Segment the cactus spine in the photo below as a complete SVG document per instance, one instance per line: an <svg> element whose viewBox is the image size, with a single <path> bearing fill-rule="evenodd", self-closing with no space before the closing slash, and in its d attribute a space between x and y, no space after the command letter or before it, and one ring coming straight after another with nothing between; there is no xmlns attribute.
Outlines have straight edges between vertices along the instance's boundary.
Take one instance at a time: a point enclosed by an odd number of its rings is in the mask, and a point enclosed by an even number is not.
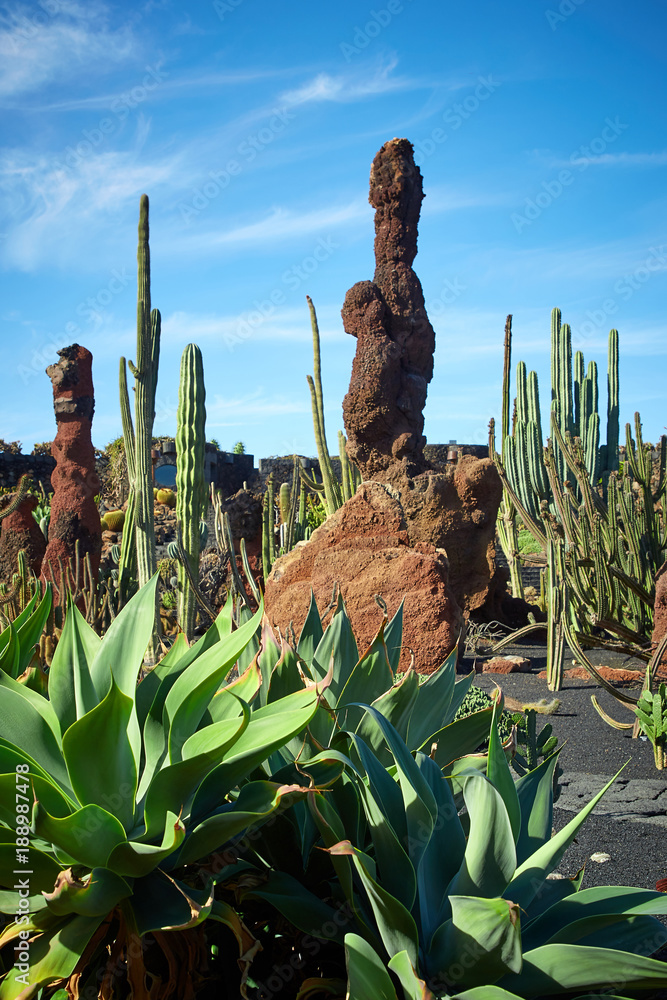
<svg viewBox="0 0 667 1000"><path fill-rule="evenodd" d="M176 465L176 502L177 520L180 525L184 547L193 580L199 580L200 524L207 502L208 490L204 472L205 450L205 423L206 419L203 365L201 351L194 343L185 347L181 360L176 439L177 460ZM195 596L187 577L185 567L179 562L178 571L178 607L179 623L189 641L193 639L195 620Z"/></svg>

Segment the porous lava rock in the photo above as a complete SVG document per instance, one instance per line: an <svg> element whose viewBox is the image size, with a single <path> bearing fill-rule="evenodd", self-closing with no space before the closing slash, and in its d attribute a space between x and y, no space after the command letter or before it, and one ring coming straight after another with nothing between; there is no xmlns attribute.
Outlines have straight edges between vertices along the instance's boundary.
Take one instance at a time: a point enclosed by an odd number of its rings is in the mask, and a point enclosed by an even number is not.
<svg viewBox="0 0 667 1000"><path fill-rule="evenodd" d="M90 553L93 576L97 577L102 545L102 527L95 498L100 492L100 481L96 470L95 453L91 438L91 429L94 411L94 396L92 376L92 354L84 347L75 344L57 351L61 360L45 369L52 383L57 433L52 445L52 453L57 465L51 476L53 491L48 542L42 565L42 579L55 581L55 600L64 604L66 586L61 585L59 559L65 568L68 564L75 573L75 546L78 539L81 561ZM80 579L84 569L80 566Z"/></svg>
<svg viewBox="0 0 667 1000"><path fill-rule="evenodd" d="M43 533L32 514L38 505L38 498L28 494L13 512L5 516L0 523L0 579L10 585L13 573L17 572L17 555L22 548L26 553L28 566L38 577L46 548L46 540ZM10 494L5 499L10 503L13 499L15 494Z"/></svg>
<svg viewBox="0 0 667 1000"><path fill-rule="evenodd" d="M406 139L393 139L383 145L375 157L371 168L369 201L375 210L375 273L373 281L360 281L347 292L342 311L344 330L358 339L349 390L343 401L344 422L348 439L347 452L359 467L364 479L379 479L392 465L404 475L414 476L428 468L424 458L423 414L428 384L432 379L435 335L426 313L421 285L411 265L417 252L417 229L423 195L422 176L414 161L412 144Z"/></svg>
<svg viewBox="0 0 667 1000"><path fill-rule="evenodd" d="M531 668L531 662L528 658L517 656L498 656L486 661L482 665L482 673L489 673L508 674L511 673L529 673Z"/></svg>
<svg viewBox="0 0 667 1000"><path fill-rule="evenodd" d="M334 584L338 583L361 654L372 641L382 620L382 614L373 597L377 593L385 600L391 618L405 597L403 616L403 650L399 670L406 670L410 663L410 649L414 650L416 671L429 674L440 666L457 641L462 623L462 615L448 582L448 561L445 553L428 542L420 542L411 547L404 513L398 494L389 486L370 481L361 484L356 494L314 531L310 539L276 560L266 583L265 604L269 621L284 631L291 622L298 636L307 613L312 589L321 613L330 602Z"/></svg>
<svg viewBox="0 0 667 1000"><path fill-rule="evenodd" d="M667 632L667 561L657 570L655 581L656 586L654 604L654 626L652 636L652 644L654 651ZM667 653L665 653L660 662L660 671L663 676L667 673Z"/></svg>

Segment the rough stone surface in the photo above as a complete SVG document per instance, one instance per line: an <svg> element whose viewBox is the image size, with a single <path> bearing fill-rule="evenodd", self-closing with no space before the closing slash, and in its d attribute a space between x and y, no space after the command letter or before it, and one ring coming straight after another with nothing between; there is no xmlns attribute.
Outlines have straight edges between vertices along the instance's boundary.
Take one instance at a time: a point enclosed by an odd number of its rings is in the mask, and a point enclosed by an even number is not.
<svg viewBox="0 0 667 1000"><path fill-rule="evenodd" d="M21 502L16 510L2 519L0 537L0 579L9 584L13 575L17 570L17 554L21 549L25 550L29 566L38 577L46 547L46 539L31 512L39 505L37 497L29 495ZM10 503L15 494L12 494L3 499Z"/></svg>
<svg viewBox="0 0 667 1000"><path fill-rule="evenodd" d="M56 600L64 600L58 560L75 570L75 543L79 540L81 560L90 552L93 574L97 575L102 545L100 516L94 498L100 491L100 481L96 470L95 453L91 438L91 428L94 411L94 398L92 378L92 353L76 344L58 351L61 360L45 370L52 381L57 433L51 449L57 465L50 479L54 492L52 500L48 542L42 566L42 578L56 583Z"/></svg>
<svg viewBox="0 0 667 1000"><path fill-rule="evenodd" d="M370 645L382 620L382 614L374 599L375 593L384 597L391 617L404 597L403 653L399 669L406 670L410 662L409 647L416 653L415 669L428 674L439 667L456 642L461 626L461 612L448 583L448 562L444 552L425 542L410 547L406 522L398 495L389 487L371 481L362 484L354 497L346 503L305 541L275 562L266 585L265 599L268 616L272 624L284 630L291 621L298 636L306 616L312 588L321 613L329 603L334 584L338 582L360 651Z"/></svg>
<svg viewBox="0 0 667 1000"><path fill-rule="evenodd" d="M654 651L667 632L667 562L665 562L656 573L656 588L654 604L654 629L652 635L652 643ZM667 653L661 658L660 671L663 675L667 670Z"/></svg>
<svg viewBox="0 0 667 1000"><path fill-rule="evenodd" d="M375 157L371 168L369 201L375 210L375 280L358 282L347 292L342 312L345 331L358 339L349 390L343 402L344 421L348 440L347 453L358 465L364 479L379 479L392 465L411 477L428 468L424 457L423 414L428 384L432 378L435 335L426 313L421 285L411 266L417 252L417 229L423 195L422 176L414 161L412 145L405 139L393 139L383 145Z"/></svg>
<svg viewBox="0 0 667 1000"><path fill-rule="evenodd" d="M635 684L643 682L645 675L644 671L620 668L614 668L603 665L596 665L597 670L603 678L613 684L623 685L626 684ZM592 681L591 674L582 666L567 668L563 671L565 677ZM539 677L547 678L547 670L538 672Z"/></svg>
<svg viewBox="0 0 667 1000"><path fill-rule="evenodd" d="M530 672L531 666L531 661L527 658L516 656L499 656L486 661L482 665L482 672L487 673L495 673L502 674Z"/></svg>

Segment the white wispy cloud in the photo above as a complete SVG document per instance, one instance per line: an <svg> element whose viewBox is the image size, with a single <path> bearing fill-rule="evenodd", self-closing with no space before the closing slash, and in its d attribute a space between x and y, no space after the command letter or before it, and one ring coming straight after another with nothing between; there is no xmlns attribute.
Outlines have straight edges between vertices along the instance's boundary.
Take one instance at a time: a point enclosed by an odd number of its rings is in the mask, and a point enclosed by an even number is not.
<svg viewBox="0 0 667 1000"><path fill-rule="evenodd" d="M578 168L590 166L613 167L659 167L667 165L667 150L651 152L615 152L589 156L573 154L573 158L567 159L555 159L551 161L552 167L572 167L573 163Z"/></svg>
<svg viewBox="0 0 667 1000"><path fill-rule="evenodd" d="M96 0L83 4L72 0L60 0L55 11L49 14L42 8L22 3L10 5L0 15L0 98L12 98L37 91L50 81L70 79L94 66L97 72L107 66L115 67L137 54L138 46L130 26L126 24L116 28L110 27L107 7Z"/></svg>
<svg viewBox="0 0 667 1000"><path fill-rule="evenodd" d="M191 341L202 343L213 341L234 350L258 340L274 343L287 342L312 343L312 333L306 308L274 308L262 315L253 304L249 302L248 309L233 315L210 313L196 313L179 310L162 319L162 341L168 344L183 344ZM340 339L342 328L339 309L323 307L318 310L321 341Z"/></svg>
<svg viewBox="0 0 667 1000"><path fill-rule="evenodd" d="M398 63L397 57L371 69L355 70L345 74L333 75L326 73L320 73L297 88L284 92L279 100L291 107L309 103L330 102L347 103L402 90L410 89L417 86L416 82L406 78L396 77L392 75Z"/></svg>

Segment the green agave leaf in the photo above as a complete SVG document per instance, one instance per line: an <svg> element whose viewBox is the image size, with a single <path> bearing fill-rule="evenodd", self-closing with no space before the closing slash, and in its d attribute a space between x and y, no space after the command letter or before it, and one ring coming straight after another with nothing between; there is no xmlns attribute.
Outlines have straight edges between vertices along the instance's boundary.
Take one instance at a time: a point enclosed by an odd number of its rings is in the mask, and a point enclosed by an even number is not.
<svg viewBox="0 0 667 1000"><path fill-rule="evenodd" d="M553 819L553 775L561 748L558 748L553 754L544 760L533 770L520 777L515 783L521 814L521 828L517 844L517 860L520 865L551 838Z"/></svg>
<svg viewBox="0 0 667 1000"><path fill-rule="evenodd" d="M411 913L394 897L381 887L369 872L364 860L365 856L348 841L343 841L329 849L331 855L351 855L358 874L366 891L376 921L379 934L390 958L402 951L406 951L410 962L416 968L418 964L419 944L417 927Z"/></svg>
<svg viewBox="0 0 667 1000"><path fill-rule="evenodd" d="M74 603L68 600L68 608L62 633L55 650L49 674L48 685L49 698L58 718L61 734L65 733L73 723L97 705L99 701L90 673L90 668L100 647L101 639L88 624Z"/></svg>
<svg viewBox="0 0 667 1000"><path fill-rule="evenodd" d="M145 832L144 839L152 839L160 835L164 829L165 815L170 811L187 813L189 805L201 783L223 759L229 748L235 745L247 727L250 719L250 709L242 702L242 714L241 718L224 720L194 734L190 741L186 741L183 750L185 759L165 766L154 777L147 791L144 809Z"/></svg>
<svg viewBox="0 0 667 1000"><path fill-rule="evenodd" d="M604 794L611 786L623 769L623 767L601 790L572 820L517 867L515 874L503 895L527 909L538 894L547 876L557 867L567 848L573 840L584 821Z"/></svg>
<svg viewBox="0 0 667 1000"><path fill-rule="evenodd" d="M446 889L461 866L465 855L466 841L449 783L443 776L436 763L420 751L416 755L416 762L430 786L436 801L438 811L431 835L427 842L417 871L421 932L422 940L428 942L439 925L450 916L450 906Z"/></svg>
<svg viewBox="0 0 667 1000"><path fill-rule="evenodd" d="M623 951L569 944L549 944L524 953L522 971L518 974L504 977L500 985L511 990L516 990L523 996L530 995L539 996L581 989L603 988L608 985L615 986L620 984L631 991L637 989L657 989L667 986L667 967L664 962Z"/></svg>
<svg viewBox="0 0 667 1000"><path fill-rule="evenodd" d="M222 639L198 658L195 665L181 674L167 695L164 705L165 718L169 723L169 753L171 762L180 758L173 755L198 726L222 680L228 673L256 632L263 615L263 605L261 605L255 615L238 629Z"/></svg>
<svg viewBox="0 0 667 1000"><path fill-rule="evenodd" d="M339 700L341 693L359 660L359 653L352 629L340 594L339 592L337 607L333 617L314 653L311 664L311 673L314 679L323 680L328 674L333 655L333 676L326 695L327 702L331 708L335 707Z"/></svg>
<svg viewBox="0 0 667 1000"><path fill-rule="evenodd" d="M137 687L135 701L139 723L142 728L148 714L157 699L155 714L161 718L164 700L171 686L194 658L189 656L208 639L208 647L218 640L218 633L211 626L195 645L189 647L185 633L179 632L170 648L153 669L143 676Z"/></svg>
<svg viewBox="0 0 667 1000"><path fill-rule="evenodd" d="M647 914L662 915L667 913L667 894L661 892L628 887L602 886L583 890L556 902L524 928L523 939L526 950L545 944L554 936L567 931L568 927L584 919L597 916L609 916Z"/></svg>
<svg viewBox="0 0 667 1000"><path fill-rule="evenodd" d="M389 961L388 966L397 976L401 984L406 1000L434 1000L434 996L423 980L419 978L405 951L393 956Z"/></svg>
<svg viewBox="0 0 667 1000"><path fill-rule="evenodd" d="M52 857L33 846L28 847L28 862L25 866L30 873L30 891L36 893L52 889L61 868ZM0 884L8 889L12 888L18 876L14 873L17 868L16 845L16 835L14 831L10 831L13 837L14 843L1 843L0 848Z"/></svg>
<svg viewBox="0 0 667 1000"><path fill-rule="evenodd" d="M41 803L37 802L33 808L32 824L37 836L59 848L63 852L73 858L80 864L90 868L107 866L107 860L116 846L124 842L126 838L125 832L119 820L109 812L96 804L90 804L83 807L76 812L63 818L57 818L48 813Z"/></svg>
<svg viewBox="0 0 667 1000"><path fill-rule="evenodd" d="M25 610L32 609L26 619L19 624L19 619L15 620L14 627L17 631L17 637L19 645L19 653L16 677L20 676L25 670L33 657L35 644L38 642L52 607L52 585L48 582L43 597L39 600L39 595L35 594L33 598Z"/></svg>
<svg viewBox="0 0 667 1000"><path fill-rule="evenodd" d="M465 777L463 787L464 800L470 819L470 829L463 861L458 872L454 877L447 891L448 895L482 896L489 898L503 895L516 869L516 852L510 820L504 803L498 791L484 776L472 773Z"/></svg>
<svg viewBox="0 0 667 1000"><path fill-rule="evenodd" d="M345 928L352 923L354 916L346 907L335 910L306 889L297 879L285 872L274 870L268 872L261 884L249 889L242 891L242 899L262 898L272 905L295 926L307 934L320 940L331 940L343 943Z"/></svg>
<svg viewBox="0 0 667 1000"><path fill-rule="evenodd" d="M451 1000L524 1000L523 997L494 985L476 987L457 994ZM623 998L606 998L606 1000L623 1000ZM577 998L577 1000L584 1000L584 998Z"/></svg>
<svg viewBox="0 0 667 1000"><path fill-rule="evenodd" d="M650 955L659 950L667 941L667 930L656 917L645 915L626 916L622 914L590 916L574 922L550 937L546 944L567 943L629 951L638 954Z"/></svg>
<svg viewBox="0 0 667 1000"><path fill-rule="evenodd" d="M392 724L403 740L407 743L408 727L416 705L419 688L418 676L413 670L409 670L402 679L379 697L372 701L372 705ZM392 758L384 743L381 732L368 715L363 715L356 729L356 733L363 738L381 760L386 757L385 763L390 763Z"/></svg>
<svg viewBox="0 0 667 1000"><path fill-rule="evenodd" d="M54 815L63 816L78 808L71 791L68 796L44 770L26 754L14 747L3 745L4 741L0 740L0 819L13 827L15 826L15 798L17 787L15 764L28 764L30 770L24 776L29 786L29 798L31 802L34 795L41 798Z"/></svg>
<svg viewBox="0 0 667 1000"><path fill-rule="evenodd" d="M310 685L278 702L270 704L253 712L250 723L223 762L213 769L202 782L194 798L191 813L193 820L197 822L222 803L229 791L237 785L272 753L305 729L315 712L323 685Z"/></svg>
<svg viewBox="0 0 667 1000"><path fill-rule="evenodd" d="M63 785L69 788L69 779L59 742L56 738L49 724L29 698L9 687L4 687L0 699L0 730L5 744L11 744L29 754L43 769L46 773Z"/></svg>
<svg viewBox="0 0 667 1000"><path fill-rule="evenodd" d="M435 762L442 768L446 768L454 761L462 757L475 752L488 736L494 709L490 707L453 722L444 727L427 740L420 748L426 753L430 752L432 741L437 744L434 755Z"/></svg>
<svg viewBox="0 0 667 1000"><path fill-rule="evenodd" d="M438 928L433 936L427 956L427 967L434 975L467 987L490 985L508 973L519 973L522 967L521 937L519 907L501 898L490 898L450 895L452 917Z"/></svg>
<svg viewBox="0 0 667 1000"><path fill-rule="evenodd" d="M374 854L378 867L383 886L389 893L402 903L407 910L411 912L417 893L417 882L414 867L396 833L377 803L373 793L364 783L360 783L359 789L374 849ZM343 831L337 840L346 839Z"/></svg>
<svg viewBox="0 0 667 1000"><path fill-rule="evenodd" d="M289 645L283 640L279 659L275 666L271 675L267 697L267 702L272 703L303 688L304 682L299 673L297 656Z"/></svg>
<svg viewBox="0 0 667 1000"><path fill-rule="evenodd" d="M199 892L172 878L163 871L159 870L151 872L134 882L134 891L131 903L138 934L143 935L157 931L183 930L201 923L210 915L213 904L213 896L206 892Z"/></svg>
<svg viewBox="0 0 667 1000"><path fill-rule="evenodd" d="M90 917L103 917L109 914L120 901L132 895L132 886L118 875L106 868L92 868L85 881L80 881L74 877L70 869L59 873L55 886L50 892L43 894L50 910L60 916L74 914Z"/></svg>
<svg viewBox="0 0 667 1000"><path fill-rule="evenodd" d="M394 680L388 657L384 639L384 621L372 643L356 664L340 688L335 703L335 708L338 714L338 723L341 729L357 730L365 715L360 705L381 699L384 694L384 707L394 715L392 723L401 722L401 710L405 712L408 702L413 703L416 697L417 678L413 673L410 679L399 684L397 694L392 694L396 689L392 687ZM397 699L402 703L400 708L396 705ZM332 697L336 697L336 693L332 692ZM334 677L337 670L334 666Z"/></svg>
<svg viewBox="0 0 667 1000"><path fill-rule="evenodd" d="M111 670L113 666L113 678L120 690L134 702L138 675L143 663L143 657L153 632L156 614L156 590L159 578L157 572L128 602L114 619L104 636L90 667L90 674L99 702L105 698L112 683Z"/></svg>
<svg viewBox="0 0 667 1000"><path fill-rule="evenodd" d="M14 624L10 621L7 627L0 633L0 637L3 641L3 646L0 656L0 668L5 675L11 678L16 678L18 675L18 669L20 653L19 641Z"/></svg>
<svg viewBox="0 0 667 1000"><path fill-rule="evenodd" d="M4 672L0 670L0 689L8 689L25 698L31 705L44 719L53 733L57 743L61 744L61 733L58 719L49 700L26 685L15 680Z"/></svg>
<svg viewBox="0 0 667 1000"><path fill-rule="evenodd" d="M137 755L130 742L128 731L134 708L133 699L122 691L112 675L111 684L101 702L69 728L63 738L63 751L72 787L81 804L96 804L104 808L109 808L111 795L115 796L114 812L126 830L133 829L138 763Z"/></svg>
<svg viewBox="0 0 667 1000"><path fill-rule="evenodd" d="M111 853L106 866L119 875L138 878L148 875L152 871L165 859L169 857L182 843L185 837L185 827L174 812L167 812L164 822L164 834L160 845L147 844L134 841L120 843Z"/></svg>
<svg viewBox="0 0 667 1000"><path fill-rule="evenodd" d="M281 645L278 641L270 625L268 618L264 614L261 630L261 648L256 649L256 653L261 679L261 685L259 695L259 708L267 704L271 676L281 656Z"/></svg>
<svg viewBox="0 0 667 1000"><path fill-rule="evenodd" d="M368 779L368 785L375 799L376 804L396 834L398 840L405 845L408 841L408 829L403 798L400 786L382 765L377 758L362 740L354 734L350 734L350 740L356 750L362 765L366 772ZM350 765L357 774L359 773L350 760Z"/></svg>
<svg viewBox="0 0 667 1000"><path fill-rule="evenodd" d="M385 627L384 636L387 653L392 673L396 674L398 670L402 647L403 613L404 607L404 598L400 604L395 614Z"/></svg>
<svg viewBox="0 0 667 1000"><path fill-rule="evenodd" d="M312 663L315 652L321 641L324 634L319 613L313 592L311 588L310 604L298 642L297 647L297 655L310 667Z"/></svg>
<svg viewBox="0 0 667 1000"><path fill-rule="evenodd" d="M216 722L231 718L238 718L242 713L242 705L239 700L250 705L255 699L260 689L262 681L261 674L255 658L241 676L217 691L210 703L204 717L212 722Z"/></svg>
<svg viewBox="0 0 667 1000"><path fill-rule="evenodd" d="M31 941L29 970L27 976L16 966L11 966L0 987L0 1000L25 1000L36 995L39 988L69 977L88 943L101 923L103 918L92 918L77 915L59 924L56 928L44 932ZM23 974L25 979L18 979Z"/></svg>
<svg viewBox="0 0 667 1000"><path fill-rule="evenodd" d="M457 647L455 647L440 667L422 684L418 688L416 704L409 721L406 742L411 750L419 749L446 725L453 722L458 706L452 711L451 707L455 689L461 687L461 682L456 686ZM466 692L472 680L471 676L466 687Z"/></svg>
<svg viewBox="0 0 667 1000"><path fill-rule="evenodd" d="M351 1000L398 1000L390 977L383 962L369 944L357 934L349 933L345 935L345 954L348 978L347 997Z"/></svg>
<svg viewBox="0 0 667 1000"><path fill-rule="evenodd" d="M248 828L259 826L279 808L286 808L292 801L296 801L305 795L306 790L298 785L281 785L265 781L254 781L242 786L238 798L227 806L222 807L225 811L209 817L195 828L184 843L174 864L178 866L191 863L205 857Z"/></svg>
<svg viewBox="0 0 667 1000"><path fill-rule="evenodd" d="M498 719L501 709L497 700L493 707L493 713L489 737L487 772L487 778L494 786L501 796L508 814L514 840L517 844L522 824L522 816L517 791L508 762L502 747L498 729Z"/></svg>
<svg viewBox="0 0 667 1000"><path fill-rule="evenodd" d="M337 810L331 793L326 795L318 790L313 790L308 793L307 803L321 836L325 847L331 847L346 837L344 823ZM351 863L348 858L331 855L333 866L346 898L352 905L354 901L354 892L351 868Z"/></svg>

